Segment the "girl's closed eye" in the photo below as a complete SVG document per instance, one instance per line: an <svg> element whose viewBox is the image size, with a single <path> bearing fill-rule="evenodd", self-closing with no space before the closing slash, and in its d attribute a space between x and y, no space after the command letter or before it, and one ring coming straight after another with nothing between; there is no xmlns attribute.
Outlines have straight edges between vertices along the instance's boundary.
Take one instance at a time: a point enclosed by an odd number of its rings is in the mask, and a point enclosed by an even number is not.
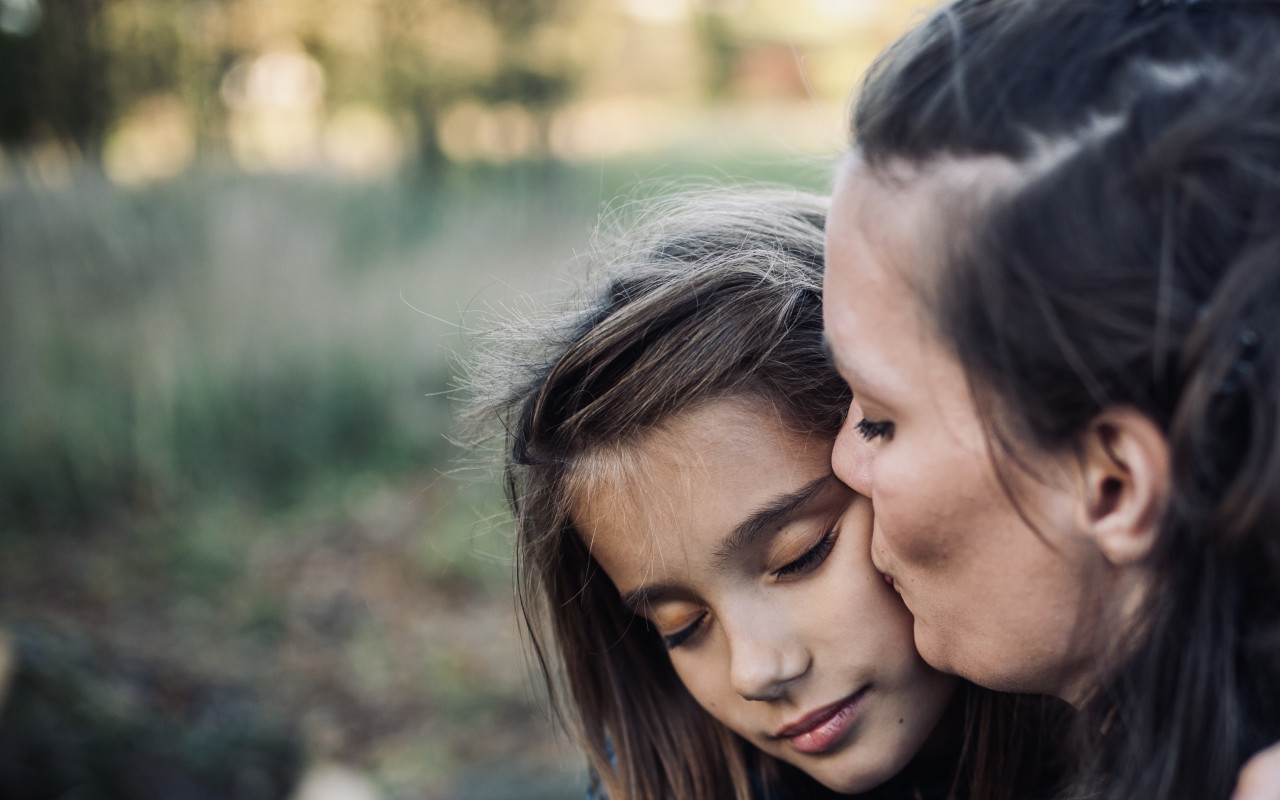
<svg viewBox="0 0 1280 800"><path fill-rule="evenodd" d="M657 629L665 647L670 650L692 642L694 636L705 628L709 617L709 612L705 607L681 601L673 603L663 603L651 608L645 615Z"/></svg>
<svg viewBox="0 0 1280 800"><path fill-rule="evenodd" d="M812 572L825 561L832 551L838 537L838 525L832 525L819 541L799 556L773 571L772 575L780 579L784 579L801 577Z"/></svg>
<svg viewBox="0 0 1280 800"><path fill-rule="evenodd" d="M667 650L672 650L687 644L691 644L694 636L701 632L708 615L704 612L686 626L671 634L662 635L662 640Z"/></svg>

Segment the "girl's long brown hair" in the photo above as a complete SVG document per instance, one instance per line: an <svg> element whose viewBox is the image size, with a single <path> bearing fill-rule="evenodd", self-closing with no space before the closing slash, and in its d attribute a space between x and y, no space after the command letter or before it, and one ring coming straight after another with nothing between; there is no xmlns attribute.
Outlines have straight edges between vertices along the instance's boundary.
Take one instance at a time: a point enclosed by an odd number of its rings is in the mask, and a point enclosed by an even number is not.
<svg viewBox="0 0 1280 800"><path fill-rule="evenodd" d="M696 704L679 680L657 635L622 607L615 589L575 530L570 511L592 485L593 455L625 448L670 417L718 399L746 396L772 405L782 423L800 432L835 438L849 406L850 392L826 359L820 303L826 201L794 191L734 190L689 195L654 208L613 242L594 249L594 266L607 272L598 289L571 310L543 323L524 320L506 327L511 335L494 339L471 377L479 401L470 413L473 423L502 421L505 489L515 518L518 595L532 646L559 717L579 743L612 800L748 800L759 787L775 787L783 770L793 782L806 780L738 738ZM990 741L978 736L967 740L969 779L1011 791L1018 776L998 765L1036 760L1004 757L1012 741ZM985 691L968 687L974 718L1015 719Z"/></svg>

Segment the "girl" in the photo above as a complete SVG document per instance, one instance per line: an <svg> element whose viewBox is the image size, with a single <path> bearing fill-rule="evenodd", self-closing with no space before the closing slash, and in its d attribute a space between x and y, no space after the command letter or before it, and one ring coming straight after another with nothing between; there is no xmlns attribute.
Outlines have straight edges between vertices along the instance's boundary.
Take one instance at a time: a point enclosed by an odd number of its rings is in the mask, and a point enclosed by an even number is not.
<svg viewBox="0 0 1280 800"><path fill-rule="evenodd" d="M854 115L858 148L843 170L833 204L826 292L827 330L838 367L852 386L856 402L833 457L836 473L875 502L873 557L915 615L915 642L929 663L995 689L1053 693L1080 708L1074 798L1225 798L1244 759L1280 734L1280 316L1280 3L1133 0L954 0L898 42L870 73Z"/></svg>
<svg viewBox="0 0 1280 800"><path fill-rule="evenodd" d="M623 238L619 252L600 255L613 275L583 307L534 337L532 353L495 352L482 417L501 416L506 427L506 486L516 520L520 596L534 647L551 689L609 799L813 797L819 790L806 775L835 792L880 797L948 797L1029 796L1028 788L1042 759L1034 736L1014 732L1021 717L969 686L956 693L956 681L925 666L915 651L907 611L869 562L870 504L831 476L830 453L850 396L824 357L820 296L824 203L795 193L698 195L662 209ZM965 742L961 732L964 704L971 706L975 735ZM989 748L994 739L1027 744L1026 750ZM962 748L968 748L963 779L957 773Z"/></svg>

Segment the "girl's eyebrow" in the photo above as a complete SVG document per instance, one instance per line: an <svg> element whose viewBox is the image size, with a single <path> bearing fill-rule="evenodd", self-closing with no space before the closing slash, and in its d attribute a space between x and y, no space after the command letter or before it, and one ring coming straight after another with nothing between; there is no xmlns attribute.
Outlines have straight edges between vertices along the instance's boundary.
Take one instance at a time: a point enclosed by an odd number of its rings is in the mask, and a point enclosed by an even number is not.
<svg viewBox="0 0 1280 800"><path fill-rule="evenodd" d="M833 473L828 473L794 491L779 496L757 510L736 526L716 550L714 558L719 566L723 566L732 559L739 550L749 546L766 530L775 529L783 522L803 511L806 506L817 497L836 479Z"/></svg>
<svg viewBox="0 0 1280 800"><path fill-rule="evenodd" d="M801 512L830 485L837 480L833 473L828 473L793 491L779 496L754 512L729 533L718 548L713 557L719 566L731 561L737 551L752 544L759 535ZM644 585L621 594L622 605L631 613L640 613L644 607L669 599L688 595L688 590L678 584L659 583Z"/></svg>

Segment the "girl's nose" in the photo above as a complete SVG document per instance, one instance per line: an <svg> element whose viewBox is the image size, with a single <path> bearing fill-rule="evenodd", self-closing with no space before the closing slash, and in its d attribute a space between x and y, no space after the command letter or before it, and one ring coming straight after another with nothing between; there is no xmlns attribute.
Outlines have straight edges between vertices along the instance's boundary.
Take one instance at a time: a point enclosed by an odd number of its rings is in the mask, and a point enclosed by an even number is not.
<svg viewBox="0 0 1280 800"><path fill-rule="evenodd" d="M872 497L872 468L874 453L873 443L866 441L858 431L857 426L864 416L862 410L855 399L851 404L850 411L835 441L831 457L833 472L844 483L855 491L867 497Z"/></svg>
<svg viewBox="0 0 1280 800"><path fill-rule="evenodd" d="M744 625L729 633L730 661L730 685L739 695L748 700L764 701L778 699L794 681L808 672L811 662L809 651L797 635L785 625L761 615L748 615Z"/></svg>

